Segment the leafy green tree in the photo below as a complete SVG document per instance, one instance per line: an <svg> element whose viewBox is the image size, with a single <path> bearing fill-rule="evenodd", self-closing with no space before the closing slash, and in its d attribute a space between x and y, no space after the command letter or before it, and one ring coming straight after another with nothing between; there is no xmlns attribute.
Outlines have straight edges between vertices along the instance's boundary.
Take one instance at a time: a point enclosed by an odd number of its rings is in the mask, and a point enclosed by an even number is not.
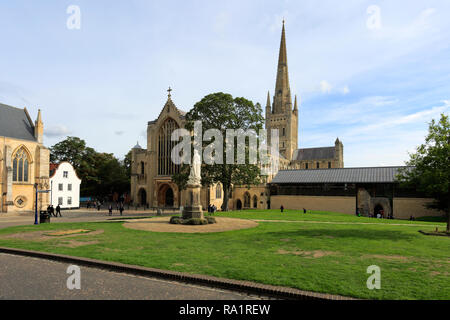
<svg viewBox="0 0 450 320"><path fill-rule="evenodd" d="M433 198L434 202L427 204L427 207L438 209L445 211L447 216L447 232L450 232L450 124L448 115L442 114L438 123L433 119L429 126L428 134L425 139L425 143L418 147L415 153L410 154L410 159L406 164L411 167L401 171L398 178L404 186L416 188L419 191Z"/></svg>
<svg viewBox="0 0 450 320"><path fill-rule="evenodd" d="M51 153L50 156L50 161L53 163L58 163L64 161L70 162L76 170L80 169L82 164L86 149L86 142L78 137L67 137L66 139L56 144L50 148Z"/></svg>
<svg viewBox="0 0 450 320"><path fill-rule="evenodd" d="M82 196L93 196L99 198L104 198L110 196L115 192L122 194L130 191L130 162L117 160L113 154L103 153L99 153L92 148L86 146L86 142L80 138L74 137L69 137L49 148L51 152L50 156L51 162L69 161L74 167L82 181L80 188L80 192Z"/></svg>
<svg viewBox="0 0 450 320"><path fill-rule="evenodd" d="M244 98L234 98L229 94L219 92L208 95L195 105L191 111L186 114L186 129L192 132L194 128L194 121L202 121L202 135L209 129L219 129L224 139L225 138L227 129L241 129L246 130L253 129L258 133L263 127L263 122L262 109L260 105L248 100ZM235 156L235 163L230 164L226 163L227 153L226 144L223 142L223 164L202 165L202 185L207 186L217 183L221 183L223 187L224 199L221 210L228 211L228 205L231 189L233 185L244 185L248 186L261 183L260 169L258 164L250 164L248 160L248 153L247 151L245 164L237 164L237 139L235 138L235 147L233 151ZM189 165L183 165L180 169L180 173L173 175L172 179L176 182L181 189L185 189L190 171ZM202 150L204 150L212 141L202 143ZM249 145L246 141L246 151L249 149Z"/></svg>

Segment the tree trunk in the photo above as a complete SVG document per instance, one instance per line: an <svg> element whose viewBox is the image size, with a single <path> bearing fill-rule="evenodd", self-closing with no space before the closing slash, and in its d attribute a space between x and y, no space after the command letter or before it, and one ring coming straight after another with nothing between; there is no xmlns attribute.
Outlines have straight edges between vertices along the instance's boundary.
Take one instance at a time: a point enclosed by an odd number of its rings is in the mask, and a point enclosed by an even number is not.
<svg viewBox="0 0 450 320"><path fill-rule="evenodd" d="M447 197L448 204L447 213L447 233L450 233L450 196Z"/></svg>
<svg viewBox="0 0 450 320"><path fill-rule="evenodd" d="M223 212L227 212L229 210L228 206L229 198L229 193L230 187L225 185L223 185L224 196L224 200L222 205L221 208Z"/></svg>

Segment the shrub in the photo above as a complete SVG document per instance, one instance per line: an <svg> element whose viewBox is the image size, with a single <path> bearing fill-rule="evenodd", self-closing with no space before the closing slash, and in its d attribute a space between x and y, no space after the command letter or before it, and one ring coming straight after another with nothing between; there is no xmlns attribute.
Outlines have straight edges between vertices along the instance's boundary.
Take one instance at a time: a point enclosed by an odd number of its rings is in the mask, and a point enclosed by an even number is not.
<svg viewBox="0 0 450 320"><path fill-rule="evenodd" d="M208 221L206 219L194 218L190 218L192 219L185 220L183 223L183 224L190 225L204 225L208 224Z"/></svg>
<svg viewBox="0 0 450 320"><path fill-rule="evenodd" d="M205 217L208 223L209 224L213 224L217 223L215 218L210 216L206 216L208 217Z"/></svg>
<svg viewBox="0 0 450 320"><path fill-rule="evenodd" d="M171 224L181 224L183 223L183 219L181 217L177 216L173 216L172 218L171 216L170 223Z"/></svg>

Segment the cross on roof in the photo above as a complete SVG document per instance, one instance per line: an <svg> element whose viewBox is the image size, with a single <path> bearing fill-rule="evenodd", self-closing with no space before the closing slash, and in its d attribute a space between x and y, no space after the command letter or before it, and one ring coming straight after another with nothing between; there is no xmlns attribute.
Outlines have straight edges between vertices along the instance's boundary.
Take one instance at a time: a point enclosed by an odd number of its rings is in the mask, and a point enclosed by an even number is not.
<svg viewBox="0 0 450 320"><path fill-rule="evenodd" d="M168 92L168 96L170 99L171 95L172 90L173 91L169 85L169 89L167 90Z"/></svg>

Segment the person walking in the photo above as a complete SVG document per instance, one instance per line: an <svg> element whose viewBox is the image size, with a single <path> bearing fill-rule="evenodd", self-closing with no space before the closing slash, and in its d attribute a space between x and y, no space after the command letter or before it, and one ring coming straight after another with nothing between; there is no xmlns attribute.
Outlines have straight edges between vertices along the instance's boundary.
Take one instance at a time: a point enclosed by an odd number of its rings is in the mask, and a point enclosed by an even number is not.
<svg viewBox="0 0 450 320"><path fill-rule="evenodd" d="M113 208L111 204L109 206L109 216L112 216Z"/></svg>
<svg viewBox="0 0 450 320"><path fill-rule="evenodd" d="M55 210L54 206L52 205L50 205L50 215L56 217Z"/></svg>
<svg viewBox="0 0 450 320"><path fill-rule="evenodd" d="M61 208L59 204L58 205L56 208L56 217L58 217L58 213L60 217L62 217L61 212Z"/></svg>
<svg viewBox="0 0 450 320"><path fill-rule="evenodd" d="M120 204L120 210L119 208L120 212L121 217L123 215L124 207L123 203Z"/></svg>
<svg viewBox="0 0 450 320"><path fill-rule="evenodd" d="M284 207L282 204L280 208L281 212L282 214L284 211Z"/></svg>
<svg viewBox="0 0 450 320"><path fill-rule="evenodd" d="M303 210L305 215L307 212L307 211L304 207Z"/></svg>

